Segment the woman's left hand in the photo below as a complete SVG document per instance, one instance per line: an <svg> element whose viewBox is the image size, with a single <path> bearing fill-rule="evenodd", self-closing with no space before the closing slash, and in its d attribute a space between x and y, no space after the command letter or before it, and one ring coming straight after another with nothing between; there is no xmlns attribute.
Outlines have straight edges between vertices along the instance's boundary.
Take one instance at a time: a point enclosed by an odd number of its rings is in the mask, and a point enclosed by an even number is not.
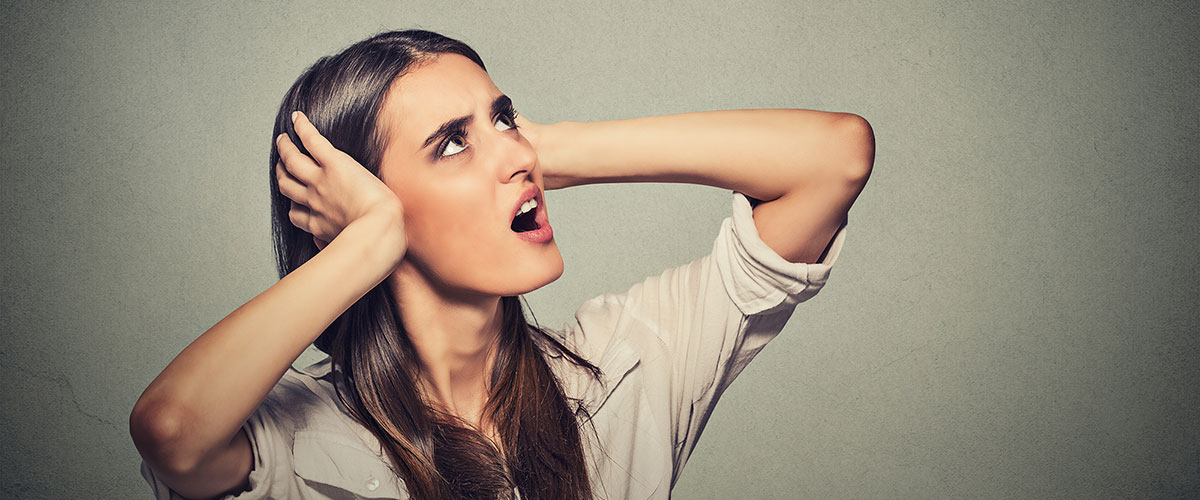
<svg viewBox="0 0 1200 500"><path fill-rule="evenodd" d="M521 135L537 150L541 134L541 129L544 125L536 123L531 121L522 114L518 114L515 118L515 123Z"/></svg>
<svg viewBox="0 0 1200 500"><path fill-rule="evenodd" d="M544 189L548 190L559 189L568 186L566 180L555 168L555 163L545 137L547 131L552 125L535 123L527 119L524 115L518 114L515 121L520 133L530 144L534 149L537 155L543 179Z"/></svg>

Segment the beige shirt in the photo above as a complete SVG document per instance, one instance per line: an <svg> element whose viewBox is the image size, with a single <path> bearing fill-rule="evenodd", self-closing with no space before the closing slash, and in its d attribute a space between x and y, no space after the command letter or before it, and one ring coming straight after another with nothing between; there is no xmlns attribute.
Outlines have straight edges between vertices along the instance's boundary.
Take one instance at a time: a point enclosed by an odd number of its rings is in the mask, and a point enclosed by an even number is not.
<svg viewBox="0 0 1200 500"><path fill-rule="evenodd" d="M732 216L724 220L710 255L651 277L621 293L601 295L584 303L559 335L563 342L603 371L599 382L557 355L546 357L568 397L581 400L593 417L581 432L597 499L667 499L721 394L769 340L779 334L797 304L814 296L825 283L844 241L845 225L840 228L821 264L789 263L760 241L747 197L734 192ZM252 489L227 499L285 499L408 498L401 481L391 472L378 439L350 418L338 400L333 385L329 357L302 370L289 369L243 426L252 443L253 465L249 480ZM158 499L180 499L143 462L142 473Z"/></svg>

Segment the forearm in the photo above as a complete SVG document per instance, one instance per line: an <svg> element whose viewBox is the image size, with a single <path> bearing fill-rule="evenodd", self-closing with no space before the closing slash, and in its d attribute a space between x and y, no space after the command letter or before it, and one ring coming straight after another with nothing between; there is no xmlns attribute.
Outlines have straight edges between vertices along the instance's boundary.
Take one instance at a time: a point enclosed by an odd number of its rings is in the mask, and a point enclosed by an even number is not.
<svg viewBox="0 0 1200 500"><path fill-rule="evenodd" d="M870 166L862 166L862 142L846 131L862 120L854 115L806 110L769 110L714 111L597 122L564 122L542 126L538 132L538 154L550 188L609 182L685 182L731 189L761 200L774 200L806 185L845 179Z"/></svg>
<svg viewBox="0 0 1200 500"><path fill-rule="evenodd" d="M384 278L395 267L394 256L379 253L379 228L395 222L365 218L352 224L315 257L224 318L185 348L145 390L131 414L131 431L144 457L163 468L186 469L227 444L289 367L334 319Z"/></svg>
<svg viewBox="0 0 1200 500"><path fill-rule="evenodd" d="M733 110L692 113L590 123L568 122L533 127L532 134L548 189L595 183L620 182L682 182L714 186L737 191L764 202L754 208L754 218L761 240L787 261L816 263L846 217L849 209L865 185L874 163L874 134L869 124L858 115L804 110Z"/></svg>

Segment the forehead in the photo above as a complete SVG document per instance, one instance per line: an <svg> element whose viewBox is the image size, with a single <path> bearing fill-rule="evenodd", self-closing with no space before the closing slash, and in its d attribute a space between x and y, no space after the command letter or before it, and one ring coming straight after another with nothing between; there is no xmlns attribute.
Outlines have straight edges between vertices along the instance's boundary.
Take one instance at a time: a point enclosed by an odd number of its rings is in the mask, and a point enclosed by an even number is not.
<svg viewBox="0 0 1200 500"><path fill-rule="evenodd" d="M442 54L431 60L421 64L395 82L390 89L382 111L384 122L390 136L389 146L395 145L409 151L416 151L428 136L445 122L463 116L489 111L491 102L501 94L486 72L471 60L458 54Z"/></svg>

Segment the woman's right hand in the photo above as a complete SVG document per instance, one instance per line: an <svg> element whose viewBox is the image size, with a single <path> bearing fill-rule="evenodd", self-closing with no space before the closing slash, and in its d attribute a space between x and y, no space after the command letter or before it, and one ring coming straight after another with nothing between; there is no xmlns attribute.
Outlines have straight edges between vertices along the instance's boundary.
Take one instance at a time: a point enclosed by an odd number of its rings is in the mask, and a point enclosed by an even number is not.
<svg viewBox="0 0 1200 500"><path fill-rule="evenodd" d="M302 112L293 112L292 119L296 132L311 157L300 151L284 133L275 139L281 162L275 166L280 193L292 201L289 217L293 225L311 234L321 250L347 227L358 220L371 219L381 222L379 229L385 232L378 243L388 242L383 247L396 250L394 260L398 262L405 252L407 242L403 227L403 209L399 198L378 178L347 154L337 149L326 140Z"/></svg>

